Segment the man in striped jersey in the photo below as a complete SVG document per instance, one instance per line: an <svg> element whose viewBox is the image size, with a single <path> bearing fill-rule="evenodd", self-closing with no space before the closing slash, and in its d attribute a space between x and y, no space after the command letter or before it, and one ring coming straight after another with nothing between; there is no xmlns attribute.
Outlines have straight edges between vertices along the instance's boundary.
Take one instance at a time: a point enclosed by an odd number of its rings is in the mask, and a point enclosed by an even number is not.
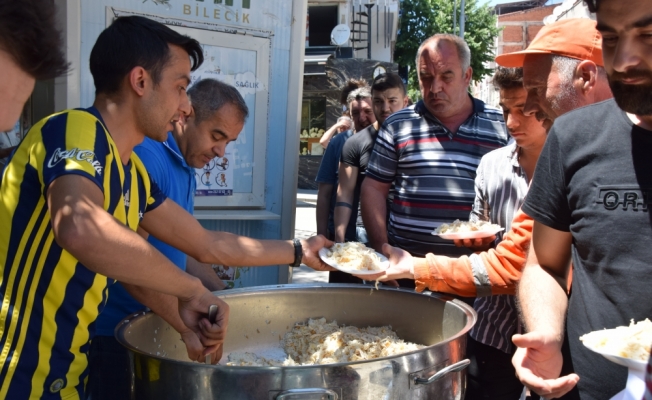
<svg viewBox="0 0 652 400"><path fill-rule="evenodd" d="M488 152L507 144L507 137L501 112L470 96L467 91L472 75L470 64L470 51L466 43L457 36L438 34L426 40L420 47L416 58L419 81L423 99L416 104L390 116L379 131L361 190L361 207L363 220L372 246L379 251L385 242L421 257L430 252L458 255L471 253L469 249L460 248L430 233L441 224L459 219L466 220L473 205L475 172L482 156ZM394 196L389 209L389 222L386 223L386 200L390 193Z"/></svg>
<svg viewBox="0 0 652 400"><path fill-rule="evenodd" d="M29 131L2 173L0 188L0 221L9 221L0 231L0 295L4 299L0 315L0 399L86 399L87 353L96 330L96 319L106 304L108 286L119 280L134 298L164 317L178 331L189 329L195 333L184 337L191 359L201 360L210 353L215 363L226 332L228 305L208 291L200 281L179 269L135 232L139 228L202 262L218 263L235 253L243 265L294 263L322 266L315 252L327 243L321 236L305 241L261 241L205 230L191 215L165 196L149 175L133 148L146 137L163 142L175 123L191 113L186 91L192 71L203 62L203 52L198 42L145 17L120 17L100 34L91 52L90 67L96 90L94 105L86 109L68 110L44 118ZM213 325L205 317L209 305L219 305L217 320Z"/></svg>

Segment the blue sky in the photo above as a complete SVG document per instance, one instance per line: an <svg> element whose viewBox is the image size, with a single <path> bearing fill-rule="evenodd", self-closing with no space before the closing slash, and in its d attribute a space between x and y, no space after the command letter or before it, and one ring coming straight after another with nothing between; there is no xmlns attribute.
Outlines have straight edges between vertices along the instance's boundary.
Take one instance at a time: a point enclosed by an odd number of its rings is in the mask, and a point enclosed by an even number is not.
<svg viewBox="0 0 652 400"><path fill-rule="evenodd" d="M515 1L519 1L517 0L490 0L484 2L493 5L504 3L509 3ZM561 0L551 0L546 4L555 4L560 3L563 1Z"/></svg>

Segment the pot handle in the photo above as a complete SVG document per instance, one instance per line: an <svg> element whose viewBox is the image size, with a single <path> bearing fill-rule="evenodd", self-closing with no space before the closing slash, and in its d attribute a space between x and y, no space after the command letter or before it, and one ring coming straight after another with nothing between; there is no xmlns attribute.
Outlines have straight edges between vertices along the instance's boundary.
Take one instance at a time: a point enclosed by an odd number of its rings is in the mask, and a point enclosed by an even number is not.
<svg viewBox="0 0 652 400"><path fill-rule="evenodd" d="M430 384L442 378L448 374L453 372L457 372L462 370L466 368L470 363L470 359L466 359L446 367L442 369L430 377L428 378L423 378L415 377L414 380L415 384L420 385L425 385Z"/></svg>
<svg viewBox="0 0 652 400"><path fill-rule="evenodd" d="M339 398L338 394L334 391L329 389L321 388L308 388L304 389L290 389L282 391L274 400L283 400L288 398L292 396L298 396L314 394L318 394L327 395L329 400L338 400Z"/></svg>

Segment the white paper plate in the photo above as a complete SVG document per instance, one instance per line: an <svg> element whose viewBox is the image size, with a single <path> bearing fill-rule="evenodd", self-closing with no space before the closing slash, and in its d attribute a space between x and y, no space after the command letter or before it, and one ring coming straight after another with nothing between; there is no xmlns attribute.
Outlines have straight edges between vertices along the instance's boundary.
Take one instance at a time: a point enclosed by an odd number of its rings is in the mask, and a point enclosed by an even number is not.
<svg viewBox="0 0 652 400"><path fill-rule="evenodd" d="M334 260L327 256L328 248L322 248L318 253L320 258L327 264L343 272L355 275L372 275L377 274L385 270L389 267L389 260L385 256L380 253L376 252L376 253L380 259L380 270L356 270L341 268Z"/></svg>
<svg viewBox="0 0 652 400"><path fill-rule="evenodd" d="M594 348L584 343L585 348L586 347L592 351L601 355L611 361L619 365L624 366L632 370L641 372L645 372L647 365L647 361L643 361L631 359L611 354L606 353L600 350Z"/></svg>
<svg viewBox="0 0 652 400"><path fill-rule="evenodd" d="M447 240L466 239L473 239L489 237L495 235L495 234L504 230L504 228L496 228L496 229L476 231L472 231L451 233L446 233L438 234L434 231L431 233L440 237Z"/></svg>

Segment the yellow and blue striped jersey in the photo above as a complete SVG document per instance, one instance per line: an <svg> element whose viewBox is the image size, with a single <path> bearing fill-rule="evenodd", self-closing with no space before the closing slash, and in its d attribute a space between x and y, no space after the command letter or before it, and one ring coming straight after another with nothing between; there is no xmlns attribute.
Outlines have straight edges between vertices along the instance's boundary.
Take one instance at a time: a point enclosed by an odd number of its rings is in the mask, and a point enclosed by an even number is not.
<svg viewBox="0 0 652 400"><path fill-rule="evenodd" d="M121 161L117 148L96 109L90 108L86 110L68 110L43 119L28 132L2 173L0 187L0 294L3 302L0 314L0 399L85 399L85 383L87 376L87 352L94 333L94 322L107 300L108 287L113 281L86 268L54 240L46 196L49 185L57 178L69 174L76 174L91 179L104 193L104 210L135 231L143 214L164 202L165 197L150 179L144 166L134 152L126 164Z"/></svg>

